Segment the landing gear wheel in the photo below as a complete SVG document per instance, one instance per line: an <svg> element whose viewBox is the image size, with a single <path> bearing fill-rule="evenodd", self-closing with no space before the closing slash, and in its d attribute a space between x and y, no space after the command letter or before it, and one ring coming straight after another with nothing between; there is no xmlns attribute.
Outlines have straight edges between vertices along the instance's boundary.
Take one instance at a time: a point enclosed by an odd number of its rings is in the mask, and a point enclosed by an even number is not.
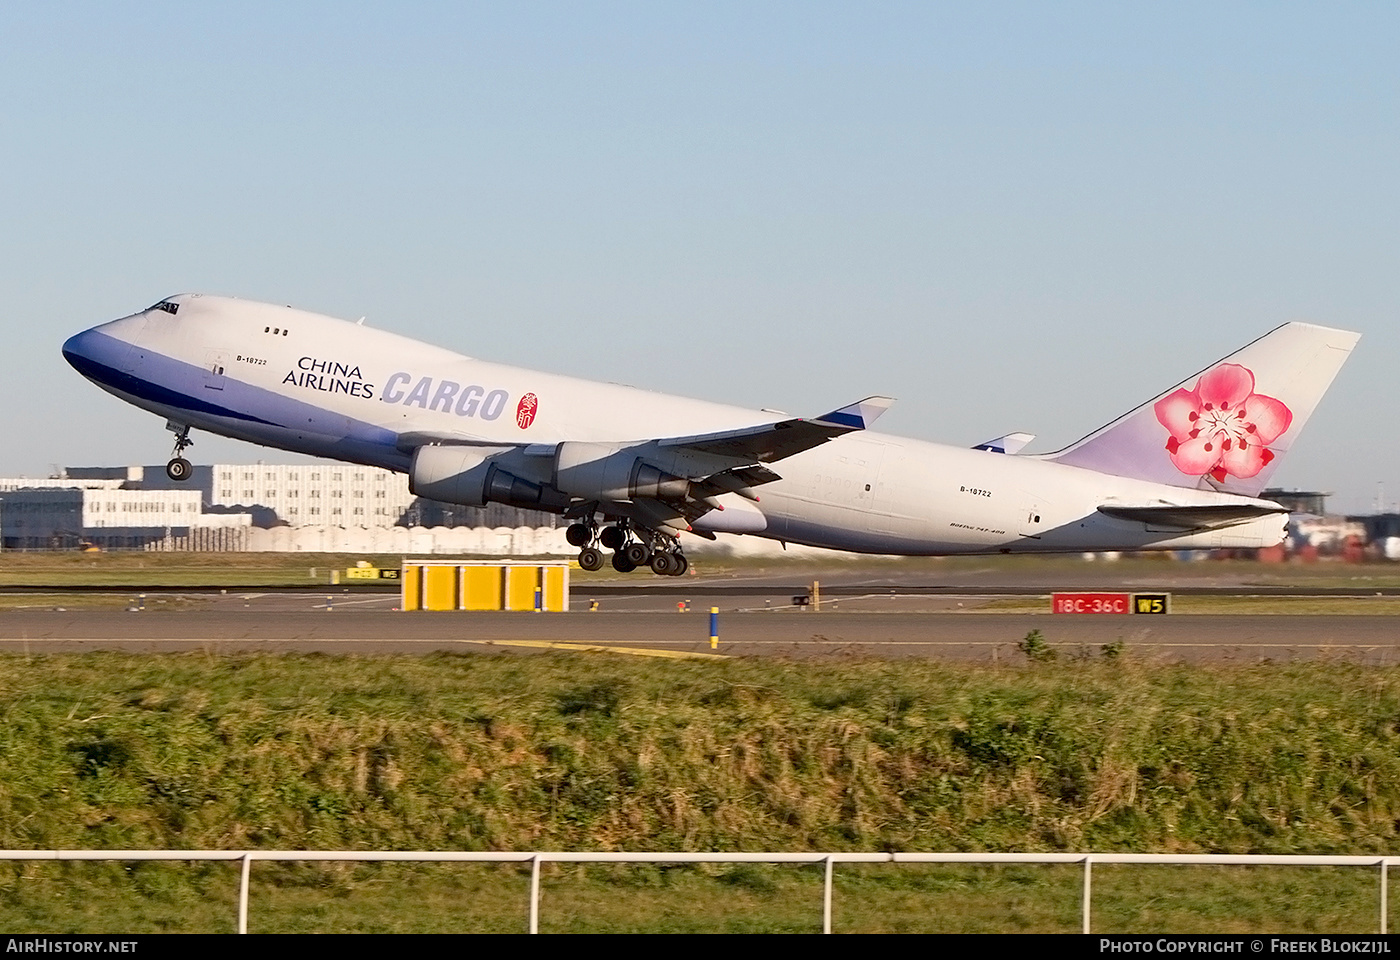
<svg viewBox="0 0 1400 960"><path fill-rule="evenodd" d="M613 568L620 573L630 573L636 569L636 564L632 563L627 552L623 551L618 551L613 554L611 561Z"/></svg>
<svg viewBox="0 0 1400 960"><path fill-rule="evenodd" d="M672 558L675 567L671 572L671 576L680 576L685 574L689 568L689 562L683 554L675 553Z"/></svg>
<svg viewBox="0 0 1400 960"><path fill-rule="evenodd" d="M601 570L604 564L603 553L595 547L585 547L579 552L578 561L581 569L588 571L594 571Z"/></svg>
<svg viewBox="0 0 1400 960"><path fill-rule="evenodd" d="M648 564L651 558L651 552L647 545L639 542L634 542L627 545L622 552L634 568Z"/></svg>
<svg viewBox="0 0 1400 960"><path fill-rule="evenodd" d="M599 539L602 546L612 550L618 550L625 544L625 535L623 531L616 526L610 526L605 528L601 531Z"/></svg>
<svg viewBox="0 0 1400 960"><path fill-rule="evenodd" d="M183 457L175 457L166 464L166 474L171 481L181 482L188 480L192 474L192 463Z"/></svg>
<svg viewBox="0 0 1400 960"><path fill-rule="evenodd" d="M655 574L664 576L671 575L675 565L673 558L670 554L663 552L658 552L652 556L650 563L651 568Z"/></svg>
<svg viewBox="0 0 1400 960"><path fill-rule="evenodd" d="M576 547L584 547L592 540L591 531L587 525L580 523L574 523L569 526L566 531L566 539L569 544Z"/></svg>

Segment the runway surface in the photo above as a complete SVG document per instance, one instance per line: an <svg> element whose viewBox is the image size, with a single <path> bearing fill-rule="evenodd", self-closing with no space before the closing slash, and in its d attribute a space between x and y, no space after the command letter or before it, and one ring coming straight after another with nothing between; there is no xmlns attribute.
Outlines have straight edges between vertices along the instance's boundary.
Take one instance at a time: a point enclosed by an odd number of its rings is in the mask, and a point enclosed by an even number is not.
<svg viewBox="0 0 1400 960"><path fill-rule="evenodd" d="M1255 662L1331 657L1374 663L1400 663L1400 618L1388 569L1315 573L1279 568L1099 563L925 569L913 567L784 567L741 574L660 578L643 574L573 581L570 614L400 612L398 593L358 589L356 585L262 589L214 588L121 589L107 593L86 589L6 597L11 609L0 611L0 651L33 653L109 649L137 651L242 650L383 654L486 650L537 651L560 645L670 656L775 656L787 658L924 657L1025 662L1016 645L1033 629L1065 656L1098 656L1103 646L1121 643L1129 655L1166 660ZM1209 598L1194 608L1224 607L1220 612L1176 613L1165 616L1057 616L1049 613L1049 592L1074 589L1155 592ZM822 611L794 607L794 598L810 595L813 579L821 581ZM709 608L720 608L719 646L710 648ZM1241 611L1230 597L1250 598L1248 612Z"/></svg>
<svg viewBox="0 0 1400 960"><path fill-rule="evenodd" d="M1128 654L1153 658L1246 662L1336 657L1370 663L1400 663L1400 621L1390 616L1344 615L1205 615L1068 617L1022 613L722 612L719 647L710 649L708 611L525 613L406 613L372 606L373 601L344 600L328 609L286 609L271 596L183 611L22 610L0 613L0 651L29 654L107 649L146 652L189 650L228 652L252 650L372 654L483 650L537 650L560 644L726 656L775 656L787 658L924 657L1018 662L1017 643L1034 629L1065 655L1099 656L1101 646L1122 641Z"/></svg>

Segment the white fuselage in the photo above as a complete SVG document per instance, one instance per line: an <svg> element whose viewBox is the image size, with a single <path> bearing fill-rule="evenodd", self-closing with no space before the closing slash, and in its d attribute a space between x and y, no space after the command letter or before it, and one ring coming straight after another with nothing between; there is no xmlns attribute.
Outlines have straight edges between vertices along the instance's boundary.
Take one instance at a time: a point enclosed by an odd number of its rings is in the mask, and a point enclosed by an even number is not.
<svg viewBox="0 0 1400 960"><path fill-rule="evenodd" d="M772 414L475 360L388 332L294 309L217 297L172 297L177 313L155 308L78 334L64 346L70 363L105 389L174 423L285 450L407 471L414 447L426 442L487 442L544 450L564 441L619 443L701 434L772 423ZM1103 503L1217 504L1251 502L1249 498L1130 479L1032 457L1014 456L858 431L768 465L783 478L761 486L757 505L726 493L726 509L701 516L695 528L748 533L785 541L860 552L910 555L1267 546L1282 540L1286 517L1275 514L1210 530L1186 532L1108 516L1097 510Z"/></svg>

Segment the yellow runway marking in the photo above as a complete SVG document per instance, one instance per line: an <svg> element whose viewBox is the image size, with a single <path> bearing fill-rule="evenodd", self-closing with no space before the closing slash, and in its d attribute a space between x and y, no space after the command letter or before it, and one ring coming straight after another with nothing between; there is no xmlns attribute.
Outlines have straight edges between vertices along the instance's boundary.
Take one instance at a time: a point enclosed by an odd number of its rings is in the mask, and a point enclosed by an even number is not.
<svg viewBox="0 0 1400 960"><path fill-rule="evenodd" d="M677 659L729 659L722 655L694 652L644 648L640 648L539 640L466 640L462 642L484 645L528 647L572 651L583 651L617 653Z"/></svg>
<svg viewBox="0 0 1400 960"><path fill-rule="evenodd" d="M468 643L485 646L512 646L557 649L571 651L605 652L678 659L731 659L722 655L696 652L539 640L497 640L413 638L339 638L317 637L287 638L253 638L249 637L197 638L126 637L122 638L60 638L48 637L22 638L0 637L0 644L7 645L69 643L78 644L129 643L216 645L224 643L249 644L339 643L354 644L383 643L425 644Z"/></svg>

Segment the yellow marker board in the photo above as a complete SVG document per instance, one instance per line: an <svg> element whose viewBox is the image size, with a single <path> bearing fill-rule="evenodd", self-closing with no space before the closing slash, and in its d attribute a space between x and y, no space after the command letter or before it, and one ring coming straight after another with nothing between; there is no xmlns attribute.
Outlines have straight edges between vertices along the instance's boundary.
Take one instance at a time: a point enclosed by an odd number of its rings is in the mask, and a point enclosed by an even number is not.
<svg viewBox="0 0 1400 960"><path fill-rule="evenodd" d="M535 611L537 602L542 611L560 612L568 610L568 563L563 562L404 560L401 578L403 610L492 610Z"/></svg>

